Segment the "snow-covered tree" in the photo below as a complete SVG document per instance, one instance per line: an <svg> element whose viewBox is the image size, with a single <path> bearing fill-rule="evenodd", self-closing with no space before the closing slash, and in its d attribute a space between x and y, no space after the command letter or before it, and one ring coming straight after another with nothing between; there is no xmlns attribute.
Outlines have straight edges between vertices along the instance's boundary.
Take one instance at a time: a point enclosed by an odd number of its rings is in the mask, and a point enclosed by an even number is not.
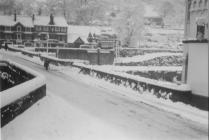
<svg viewBox="0 0 209 140"><path fill-rule="evenodd" d="M70 15L75 22L79 24L91 24L95 21L98 20L102 20L104 18L105 0L84 0L86 1L80 0L81 1L76 0L72 0L70 8L71 6L71 11L70 14L72 15Z"/></svg>
<svg viewBox="0 0 209 140"><path fill-rule="evenodd" d="M169 16L175 15L175 11L173 5L168 1L166 1L162 3L158 10L160 14L163 18L165 18Z"/></svg>
<svg viewBox="0 0 209 140"><path fill-rule="evenodd" d="M143 18L144 12L144 8L139 2L136 4L127 4L120 8L120 11L116 16L112 24L113 28L115 28L116 31L120 41L121 41L122 45L124 45L128 47L137 47L139 46L139 42L143 28L144 23Z"/></svg>

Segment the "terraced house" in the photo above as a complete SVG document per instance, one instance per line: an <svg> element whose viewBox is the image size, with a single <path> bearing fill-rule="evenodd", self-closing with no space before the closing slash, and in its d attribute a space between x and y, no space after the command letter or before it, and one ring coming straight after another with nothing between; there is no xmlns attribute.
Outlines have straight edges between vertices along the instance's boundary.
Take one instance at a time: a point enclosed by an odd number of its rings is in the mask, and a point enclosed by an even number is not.
<svg viewBox="0 0 209 140"><path fill-rule="evenodd" d="M50 16L37 16L33 15L32 17L20 16L15 13L13 16L1 16L0 14L0 39L3 40L8 41L12 41L13 43L17 43L32 42L36 40L43 41L48 40L46 39L54 40L54 42L61 43L67 43L67 37L68 25L64 17L55 17L51 14Z"/></svg>

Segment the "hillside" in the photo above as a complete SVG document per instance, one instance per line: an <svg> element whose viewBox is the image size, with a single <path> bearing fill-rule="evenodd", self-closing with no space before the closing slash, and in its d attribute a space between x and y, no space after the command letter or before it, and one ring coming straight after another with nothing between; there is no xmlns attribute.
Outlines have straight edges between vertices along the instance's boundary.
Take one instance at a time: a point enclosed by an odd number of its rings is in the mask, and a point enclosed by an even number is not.
<svg viewBox="0 0 209 140"><path fill-rule="evenodd" d="M104 0L107 1L111 6L112 7L117 7L116 9L125 5L132 4L130 3L139 4L144 4L145 14L148 13L150 14L148 15L158 15L162 16L165 22L165 24L172 25L176 25L183 26L184 24L184 19L185 5L185 1L183 0L174 0L176 1L170 0L132 0L113 0L115 1L108 0ZM108 10L110 10L109 8ZM165 14L167 15L164 15Z"/></svg>

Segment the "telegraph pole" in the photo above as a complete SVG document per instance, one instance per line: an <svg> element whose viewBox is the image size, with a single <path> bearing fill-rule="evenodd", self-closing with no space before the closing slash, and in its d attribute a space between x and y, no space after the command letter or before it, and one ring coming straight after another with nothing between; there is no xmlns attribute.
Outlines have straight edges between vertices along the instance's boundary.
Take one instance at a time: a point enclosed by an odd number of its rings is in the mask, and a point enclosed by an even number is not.
<svg viewBox="0 0 209 140"><path fill-rule="evenodd" d="M116 54L115 58L115 62L117 62L118 58L120 55L120 47L119 49L120 45L120 41L119 40L115 40L115 56Z"/></svg>

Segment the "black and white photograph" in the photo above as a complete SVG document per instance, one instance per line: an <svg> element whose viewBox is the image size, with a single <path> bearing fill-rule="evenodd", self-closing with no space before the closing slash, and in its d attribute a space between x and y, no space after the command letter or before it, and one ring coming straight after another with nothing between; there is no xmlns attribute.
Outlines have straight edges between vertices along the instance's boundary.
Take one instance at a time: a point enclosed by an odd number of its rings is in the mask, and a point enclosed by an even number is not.
<svg viewBox="0 0 209 140"><path fill-rule="evenodd" d="M1 125L0 140L209 140L208 128L209 102L208 82L209 14L209 0L0 0L0 83Z"/></svg>

